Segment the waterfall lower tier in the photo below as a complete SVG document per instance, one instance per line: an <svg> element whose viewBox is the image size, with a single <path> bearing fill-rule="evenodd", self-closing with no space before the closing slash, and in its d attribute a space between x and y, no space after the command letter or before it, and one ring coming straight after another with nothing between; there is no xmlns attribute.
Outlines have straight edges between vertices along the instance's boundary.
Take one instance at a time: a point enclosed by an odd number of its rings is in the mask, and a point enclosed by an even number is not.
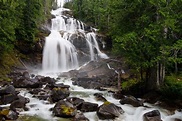
<svg viewBox="0 0 182 121"><path fill-rule="evenodd" d="M77 52L75 48L71 42L67 40L63 39L59 32L55 31L51 31L51 33L47 38L46 36L46 41L43 54L43 70L49 72L59 72L68 71L68 70L77 68L78 66Z"/></svg>

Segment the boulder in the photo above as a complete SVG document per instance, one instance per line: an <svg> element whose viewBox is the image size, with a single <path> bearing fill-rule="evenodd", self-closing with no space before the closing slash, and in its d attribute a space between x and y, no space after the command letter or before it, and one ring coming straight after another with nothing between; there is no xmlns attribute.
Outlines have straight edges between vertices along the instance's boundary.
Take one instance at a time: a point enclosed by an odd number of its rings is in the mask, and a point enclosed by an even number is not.
<svg viewBox="0 0 182 121"><path fill-rule="evenodd" d="M103 94L101 93L95 93L94 95L97 101L102 101L103 102L107 101L103 96Z"/></svg>
<svg viewBox="0 0 182 121"><path fill-rule="evenodd" d="M97 111L97 116L100 117L98 118L102 120L109 119L113 119L120 116L120 115L124 113L123 109L122 108L117 106L114 104L107 101L105 103L100 106L99 107Z"/></svg>
<svg viewBox="0 0 182 121"><path fill-rule="evenodd" d="M48 100L50 96L50 90L40 89L42 88L35 88L37 89L33 89L28 92L34 95L32 96L35 97L41 100Z"/></svg>
<svg viewBox="0 0 182 121"><path fill-rule="evenodd" d="M30 102L30 100L29 99L19 95L17 100L13 101L10 106L10 108L12 111L16 111L16 108L21 108L25 110L26 112L28 109L26 106L26 104Z"/></svg>
<svg viewBox="0 0 182 121"><path fill-rule="evenodd" d="M74 121L89 121L89 119L85 117L83 113L79 112L78 111L73 120Z"/></svg>
<svg viewBox="0 0 182 121"><path fill-rule="evenodd" d="M14 86L12 85L5 85L2 87L0 87L0 104L8 104L12 102L18 98L17 96L18 92L16 91L15 90Z"/></svg>
<svg viewBox="0 0 182 121"><path fill-rule="evenodd" d="M143 115L143 121L162 121L161 118L160 112L158 110L155 110L148 112Z"/></svg>
<svg viewBox="0 0 182 121"><path fill-rule="evenodd" d="M82 111L83 112L92 112L97 110L98 106L98 104L94 103L86 102L84 102L78 106L78 110Z"/></svg>
<svg viewBox="0 0 182 121"><path fill-rule="evenodd" d="M40 88L36 88L34 89L30 89L29 92L30 94L35 95L39 94L40 92L44 92L44 89Z"/></svg>
<svg viewBox="0 0 182 121"><path fill-rule="evenodd" d="M16 120L18 117L18 113L14 111L10 110L9 109L0 107L0 121L14 120Z"/></svg>
<svg viewBox="0 0 182 121"><path fill-rule="evenodd" d="M0 88L0 95L2 95L11 94L16 95L16 93L15 89L13 85L5 85L4 87Z"/></svg>
<svg viewBox="0 0 182 121"><path fill-rule="evenodd" d="M17 79L13 80L13 83L14 87L19 88L37 88L41 86L41 84L39 80L35 78L33 79L28 79L24 77L19 78L21 79Z"/></svg>
<svg viewBox="0 0 182 121"><path fill-rule="evenodd" d="M58 102L60 100L67 98L70 94L69 87L67 86L63 87L65 86L61 86L59 87L54 87L51 92L51 98L53 102Z"/></svg>
<svg viewBox="0 0 182 121"><path fill-rule="evenodd" d="M15 111L10 110L7 116L6 116L8 120L13 120L13 121L18 119L19 113L18 113Z"/></svg>
<svg viewBox="0 0 182 121"><path fill-rule="evenodd" d="M57 102L53 109L53 114L56 116L66 118L74 117L76 115L77 111L76 107L72 106L74 105L70 103L70 102L62 100L61 100Z"/></svg>
<svg viewBox="0 0 182 121"><path fill-rule="evenodd" d="M82 86L83 88L92 89L101 89L99 88L103 85L99 82L99 79L97 78L89 78L85 77L87 78L76 78L78 79L74 81L73 84L74 85Z"/></svg>
<svg viewBox="0 0 182 121"><path fill-rule="evenodd" d="M42 77L38 76L40 77L35 77L39 79L42 85L47 85L48 88L53 88L56 81L54 78L46 77Z"/></svg>
<svg viewBox="0 0 182 121"><path fill-rule="evenodd" d="M26 71L24 72L23 73L23 77L27 79L30 79L30 74Z"/></svg>
<svg viewBox="0 0 182 121"><path fill-rule="evenodd" d="M175 118L174 121L182 121L182 119Z"/></svg>
<svg viewBox="0 0 182 121"><path fill-rule="evenodd" d="M71 103L76 107L77 107L84 102L84 100L76 97L68 97L66 100Z"/></svg>
<svg viewBox="0 0 182 121"><path fill-rule="evenodd" d="M73 12L69 10L65 10L67 11L63 11L62 14L68 17L72 17L73 16Z"/></svg>
<svg viewBox="0 0 182 121"><path fill-rule="evenodd" d="M18 96L13 94L8 94L6 95L0 96L0 104L8 104L13 102L14 100L18 99Z"/></svg>
<svg viewBox="0 0 182 121"><path fill-rule="evenodd" d="M140 101L134 97L132 96L128 96L130 97L125 97L120 100L120 103L123 104L129 104L135 107L143 106L143 102L141 101Z"/></svg>
<svg viewBox="0 0 182 121"><path fill-rule="evenodd" d="M113 93L113 97L116 99L122 99L126 97L121 93L123 92L120 91L116 91L118 92Z"/></svg>

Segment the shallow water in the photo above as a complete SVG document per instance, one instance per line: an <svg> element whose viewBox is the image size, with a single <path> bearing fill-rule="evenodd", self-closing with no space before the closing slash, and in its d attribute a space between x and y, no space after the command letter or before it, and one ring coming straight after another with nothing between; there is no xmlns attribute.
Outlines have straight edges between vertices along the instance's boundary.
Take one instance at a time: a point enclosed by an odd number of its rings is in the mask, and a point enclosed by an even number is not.
<svg viewBox="0 0 182 121"><path fill-rule="evenodd" d="M84 99L87 102L98 103L96 104L100 105L104 103L100 101L98 101L95 99L93 94L96 93L103 93L103 95L108 101L113 103L116 105L121 107L125 112L125 113L120 116L120 117L113 120L104 120L105 121L143 121L143 114L145 114L145 113L156 109L160 111L161 115L161 119L164 121L174 121L176 117L177 118L182 120L182 112L175 111L175 113L171 115L170 116L170 112L167 110L148 103L144 103L144 105L148 107L146 107L140 106L142 107L134 107L128 104L122 105L119 102L119 100L115 99L112 97L112 93L108 93L107 91L101 91L93 89L85 89L81 87L73 85L72 86L72 82L70 79L62 78L56 82L59 83L63 83L66 85L70 85L70 93L71 91L70 97L76 97ZM28 91L25 90L21 90L21 95L29 98L31 102L26 105L31 109L29 111L25 111L20 113L22 115L37 116L48 121L68 121L71 119L63 119L56 117L53 116L51 111L49 110L54 107L55 104L51 104L47 101L38 100L38 99L32 97L32 95L26 92ZM83 114L91 121L103 121L103 120L99 120L96 114L96 112L88 112ZM55 77L55 75L51 76L54 77ZM39 121L41 120L36 120Z"/></svg>

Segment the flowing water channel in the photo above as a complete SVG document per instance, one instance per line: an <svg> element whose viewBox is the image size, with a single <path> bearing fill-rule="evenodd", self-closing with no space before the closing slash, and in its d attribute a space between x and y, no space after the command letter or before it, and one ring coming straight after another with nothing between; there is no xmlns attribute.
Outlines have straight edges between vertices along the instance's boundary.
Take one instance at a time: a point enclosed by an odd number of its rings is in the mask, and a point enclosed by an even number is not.
<svg viewBox="0 0 182 121"><path fill-rule="evenodd" d="M85 89L81 87L73 85L71 79L66 78L62 78L57 81L58 85L59 83L63 83L67 85L70 85L70 89L71 93L70 92L70 97L78 97L82 99L87 102L97 103L99 105L103 104L103 102L99 101L96 100L94 96L95 93L102 93L105 98L110 102L111 102L120 107L124 110L124 114L123 114L119 117L113 120L99 120L96 114L96 112L92 112L84 113L85 116L91 121L143 121L143 114L144 114L153 110L159 110L161 115L161 119L164 121L175 121L175 119L181 119L182 121L182 112L175 111L175 113L171 114L171 112L167 110L154 105L148 103L144 103L144 106L136 107L126 104L122 105L119 102L119 100L115 99L112 97L112 93L108 93L107 91L101 91L93 89ZM30 103L27 104L30 110L29 111L21 112L21 115L25 115L36 116L41 117L41 118L46 120L47 121L70 121L70 119L64 119L56 117L55 118L52 114L52 111L49 110L54 107L55 104L50 104L49 102L37 99L38 98L33 98L31 94L27 93L27 91L25 90L21 91L21 95L22 95L30 99ZM54 74L51 75L44 75L46 76L50 76L54 78L57 78L58 75Z"/></svg>
<svg viewBox="0 0 182 121"><path fill-rule="evenodd" d="M46 41L43 54L43 71L35 74L39 74L46 76L51 76L49 77L57 78L60 72L68 71L72 69L76 69L80 66L80 59L79 55L78 48L72 40L72 39L75 34L81 34L85 39L83 40L88 51L83 52L88 54L87 59L85 59L84 63L88 62L88 61L97 59L97 55L102 58L108 58L108 56L100 51L99 46L96 39L96 35L94 31L92 32L85 32L85 27L84 23L73 18L63 15L63 11L71 11L68 9L63 8L64 3L70 0L57 0L58 9L50 12L56 17L52 19L51 33L47 38L46 36ZM159 110L161 114L161 119L164 121L173 121L177 118L182 120L182 113L177 111L172 114L167 110L147 103L143 104L146 106L134 107L128 104L122 105L119 102L119 100L113 98L111 93L106 91L102 91L91 89L85 89L81 87L73 85L71 79L67 78L60 78L56 83L63 83L66 85L70 85L70 90L71 92L70 97L78 97L83 99L88 102L96 103L100 105L104 102L97 101L94 97L94 93L103 93L104 97L110 102L114 103L115 105L120 106L124 110L124 114L113 120L116 121L143 121L143 114L150 111L155 110ZM53 108L55 104L51 104L46 101L39 100L35 98L25 90L21 90L21 95L28 97L31 101L26 105L31 109L28 111L24 111L19 114L24 115L38 116L48 121L63 121L69 119L62 119L57 117L53 117L50 108ZM91 121L100 121L97 116L95 112L83 113Z"/></svg>

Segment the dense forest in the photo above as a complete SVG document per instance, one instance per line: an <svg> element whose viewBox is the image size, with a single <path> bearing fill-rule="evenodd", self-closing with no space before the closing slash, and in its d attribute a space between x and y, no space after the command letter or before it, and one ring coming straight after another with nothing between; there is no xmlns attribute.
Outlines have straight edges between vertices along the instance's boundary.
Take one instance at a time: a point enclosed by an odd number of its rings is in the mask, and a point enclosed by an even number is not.
<svg viewBox="0 0 182 121"><path fill-rule="evenodd" d="M112 50L113 54L122 56L127 63L135 72L138 76L137 80L144 83L146 89L159 89L164 85L167 92L172 92L172 97L176 92L182 96L182 55L182 1L180 0L109 0L72 0L65 5L72 10L73 10L74 16L91 26L98 28L99 32L112 39ZM30 53L33 48L34 43L39 39L40 35L39 27L43 24L50 15L50 10L52 6L52 0L0 0L0 62L3 69L4 64L2 64L6 54L17 51L22 52L25 54ZM21 47L26 47L27 52L22 51Z"/></svg>
<svg viewBox="0 0 182 121"><path fill-rule="evenodd" d="M52 8L52 0L0 0L0 67L1 73L0 71L1 78L10 70L10 66L17 64L18 61L16 61L16 55L17 57L19 52L25 55L31 53L34 48L34 45L37 40L39 40L41 32L40 29L41 25L43 25L50 16L50 11Z"/></svg>
<svg viewBox="0 0 182 121"><path fill-rule="evenodd" d="M182 94L181 90L182 90L181 84L182 60L182 10L181 12L182 4L182 0L131 0L79 0L74 0L66 5L74 11L74 16L79 19L99 29L100 32L112 38L112 52L117 55L123 56L132 69L135 69L136 73L139 75L137 80L144 82L145 87L147 90L154 89L160 89L164 84L166 90L173 93L172 95L177 92ZM171 88L171 83L175 84ZM167 81L164 83L164 80L169 80Z"/></svg>

